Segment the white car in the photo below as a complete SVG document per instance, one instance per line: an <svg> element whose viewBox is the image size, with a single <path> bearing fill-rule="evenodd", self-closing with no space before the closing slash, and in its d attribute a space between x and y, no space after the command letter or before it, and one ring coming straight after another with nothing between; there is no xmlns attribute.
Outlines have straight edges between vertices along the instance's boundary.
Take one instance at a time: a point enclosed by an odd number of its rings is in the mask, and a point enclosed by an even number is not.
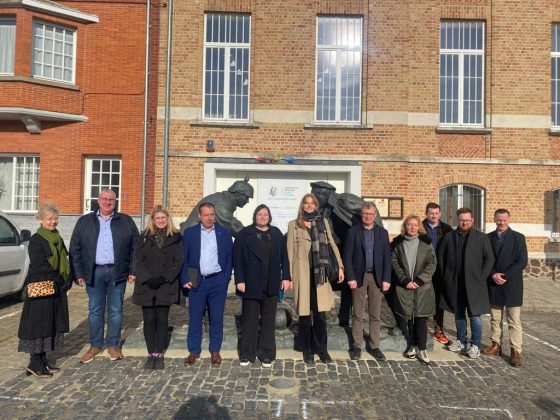
<svg viewBox="0 0 560 420"><path fill-rule="evenodd" d="M31 234L30 230L20 230L14 222L4 213L0 210L0 297L16 293L22 290L27 273L29 264L28 245Z"/></svg>

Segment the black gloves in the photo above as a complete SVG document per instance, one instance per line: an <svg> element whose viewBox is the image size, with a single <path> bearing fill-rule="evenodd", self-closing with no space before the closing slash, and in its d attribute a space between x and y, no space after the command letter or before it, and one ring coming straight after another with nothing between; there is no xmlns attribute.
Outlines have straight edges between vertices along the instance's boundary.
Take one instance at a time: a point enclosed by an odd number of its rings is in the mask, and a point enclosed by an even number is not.
<svg viewBox="0 0 560 420"><path fill-rule="evenodd" d="M165 277L161 276L160 277L152 278L148 279L148 280L146 283L150 289L158 289L162 284L166 283L166 281Z"/></svg>

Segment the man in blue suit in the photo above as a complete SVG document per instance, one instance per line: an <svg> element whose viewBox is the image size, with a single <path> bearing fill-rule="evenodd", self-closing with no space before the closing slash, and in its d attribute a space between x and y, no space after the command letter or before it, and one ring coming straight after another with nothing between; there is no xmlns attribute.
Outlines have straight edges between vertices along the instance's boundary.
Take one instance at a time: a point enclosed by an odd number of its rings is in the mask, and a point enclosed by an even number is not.
<svg viewBox="0 0 560 420"><path fill-rule="evenodd" d="M353 310L352 321L352 334L354 343L350 355L352 360L358 360L361 356L361 349L363 342L363 322L366 297L368 298L369 331L371 354L378 360L385 360L385 356L379 348L381 307L383 295L389 291L391 283L391 252L387 230L375 223L378 212L375 204L366 201L361 208L362 224L353 226L347 233L344 246L343 261L349 288L351 289Z"/></svg>
<svg viewBox="0 0 560 420"><path fill-rule="evenodd" d="M215 206L210 203L200 203L198 214L200 223L185 230L183 237L184 259L180 280L182 287L189 290L189 324L187 338L187 346L190 354L184 360L186 365L191 365L200 357L202 337L202 322L205 311L208 307L210 324L209 332L210 338L209 348L212 365L219 365L222 361L220 353L223 337L223 317L228 285L232 271L232 237L231 232L215 223Z"/></svg>

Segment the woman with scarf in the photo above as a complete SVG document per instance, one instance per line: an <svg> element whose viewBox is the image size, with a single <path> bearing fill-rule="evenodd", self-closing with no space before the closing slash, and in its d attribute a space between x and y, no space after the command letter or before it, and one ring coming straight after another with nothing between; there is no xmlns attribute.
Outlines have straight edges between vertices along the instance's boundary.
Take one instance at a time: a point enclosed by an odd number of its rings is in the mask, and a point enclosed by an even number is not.
<svg viewBox="0 0 560 420"><path fill-rule="evenodd" d="M53 363L48 361L46 353L52 351L61 351L64 344L64 333L69 332L69 317L67 295L67 291L72 285L73 277L66 247L57 229L59 218L59 208L53 203L49 202L44 204L35 215L41 225L35 234L30 239L28 250L30 262L25 287L26 292L29 284L47 281L54 281L55 286L53 295L32 299L24 293L25 297L20 321L18 334L19 340L18 351L30 353L30 361L26 371L26 375L42 378L48 378L60 370Z"/></svg>
<svg viewBox="0 0 560 420"><path fill-rule="evenodd" d="M401 234L393 240L392 265L396 283L395 313L407 321L407 336L408 347L403 355L408 358L417 358L423 365L430 365L430 360L426 352L427 338L427 319L435 313L435 296L432 284L432 276L436 268L436 257L431 242L419 217L415 215L409 215L404 220L401 229Z"/></svg>
<svg viewBox="0 0 560 420"><path fill-rule="evenodd" d="M168 330L168 317L171 304L178 303L179 293L178 277L182 266L183 258L183 249L180 234L173 224L169 211L161 205L157 205L151 212L146 229L140 236L134 255L134 269L136 277L133 295L133 302L142 308L144 325L143 330L148 353L148 357L145 364L145 369L164 370L164 354Z"/></svg>
<svg viewBox="0 0 560 420"><path fill-rule="evenodd" d="M338 283L342 282L344 278L343 266L339 251L333 239L329 223L318 212L319 204L314 194L309 193L304 195L300 204L297 219L289 222L287 237L287 247L294 292L294 298L299 319L298 332L299 341L303 349L303 358L306 364L310 365L314 364L314 353L318 355L322 363L331 363L332 360L327 350L327 336L326 313L334 307L334 295L327 275L329 268L329 246L331 247L338 263Z"/></svg>

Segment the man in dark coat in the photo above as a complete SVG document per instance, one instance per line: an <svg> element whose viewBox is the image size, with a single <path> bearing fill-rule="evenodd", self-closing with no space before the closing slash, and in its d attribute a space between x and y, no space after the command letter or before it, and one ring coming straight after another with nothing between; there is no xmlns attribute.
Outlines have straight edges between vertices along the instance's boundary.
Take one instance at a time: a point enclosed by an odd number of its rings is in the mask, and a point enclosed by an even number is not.
<svg viewBox="0 0 560 420"><path fill-rule="evenodd" d="M461 208L457 210L458 228L444 237L438 253L438 266L442 268L443 280L443 290L440 301L442 308L455 314L457 341L449 345L448 350L459 352L466 350L467 357L479 358L482 335L482 323L479 315L491 312L486 281L492 269L494 258L489 239L485 234L473 228L474 217L472 209ZM465 312L467 312L470 320L472 337L470 347L466 348L467 340L467 326Z"/></svg>
<svg viewBox="0 0 560 420"><path fill-rule="evenodd" d="M426 217L422 222L436 255L441 245L442 240L445 235L453 230L451 226L441 221L441 208L439 204L431 202L426 205L425 213ZM449 340L445 335L443 326L444 318L444 310L437 305L435 314L433 318L434 322L434 339L446 345L449 344ZM441 273L441 267L437 267L432 277L432 283L435 295L436 302L440 301L442 290L442 285L443 281Z"/></svg>
<svg viewBox="0 0 560 420"><path fill-rule="evenodd" d="M483 354L492 355L501 355L503 317L504 307L506 311L511 348L511 355L510 362L512 366L517 367L521 366L522 329L520 316L523 297L523 271L528 261L528 256L525 236L509 228L510 212L506 209L497 209L494 214L494 220L496 224L496 230L488 234L494 255L495 261L491 274L488 280L488 288L491 307L491 334L492 346L483 350Z"/></svg>

